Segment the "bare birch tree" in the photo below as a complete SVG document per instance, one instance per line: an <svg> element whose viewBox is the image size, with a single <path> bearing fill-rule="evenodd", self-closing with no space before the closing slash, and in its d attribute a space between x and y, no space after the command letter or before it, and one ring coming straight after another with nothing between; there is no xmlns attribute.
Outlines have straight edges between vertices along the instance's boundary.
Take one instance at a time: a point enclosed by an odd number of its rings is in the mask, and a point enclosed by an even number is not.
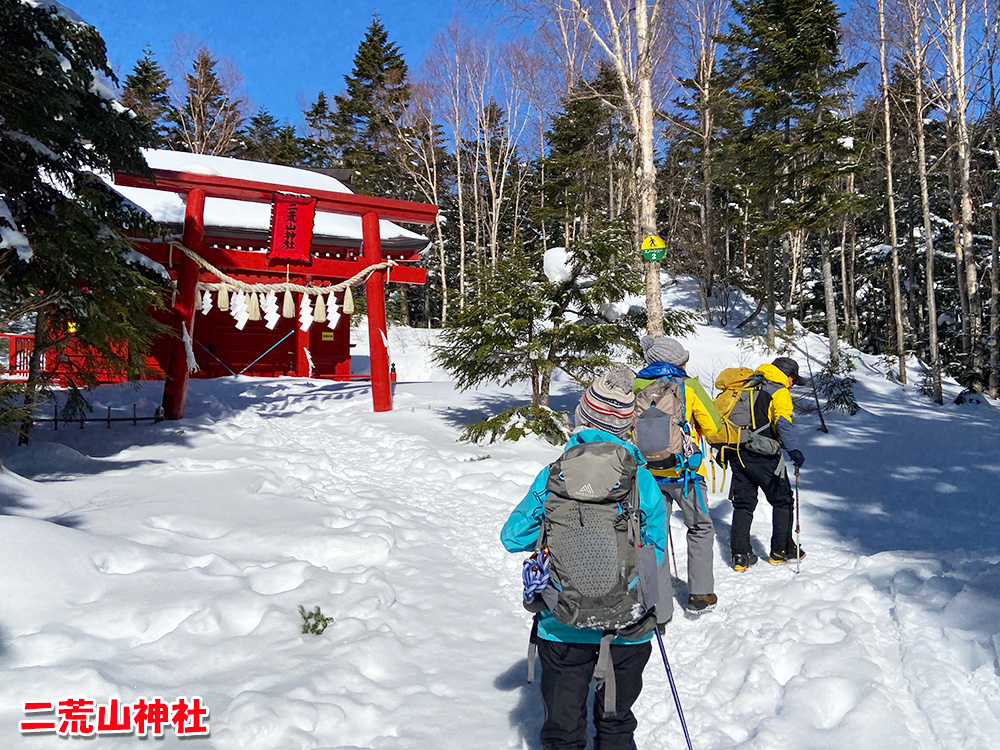
<svg viewBox="0 0 1000 750"><path fill-rule="evenodd" d="M480 176L484 187L482 198L490 264L494 269L497 264L501 229L506 202L515 196L520 186L515 170L519 142L527 123L528 115L518 74L508 55L492 46L479 49L479 76L471 77L473 113L478 152L482 155Z"/></svg>
<svg viewBox="0 0 1000 750"><path fill-rule="evenodd" d="M463 143L468 124L470 92L466 50L468 31L456 18L449 25L446 30L436 36L425 66L432 84L432 91L441 103L438 107L450 133L454 163L456 184L455 191L459 239L458 256L458 284L459 308L464 310L467 293L467 274L466 261L467 245L465 165L466 158Z"/></svg>
<svg viewBox="0 0 1000 750"><path fill-rule="evenodd" d="M899 270L898 234L895 207L895 193L893 177L892 132L891 122L889 82L889 62L887 48L885 0L877 0L879 36L879 54L882 95L882 103L885 162L886 193L891 253L891 268L890 268L899 374L900 383L907 383L906 366L905 335L902 312L902 305Z"/></svg>
<svg viewBox="0 0 1000 750"><path fill-rule="evenodd" d="M983 13L985 32L986 61L989 93L988 121L989 139L996 171L994 182L995 188L990 207L992 242L990 264L991 287L990 308L988 393L993 398L1000 396L1000 138L998 134L999 104L996 80L996 69L998 62L998 45L1000 41L1000 10L992 0L983 0Z"/></svg>
<svg viewBox="0 0 1000 750"><path fill-rule="evenodd" d="M637 239L657 233L656 222L657 193L654 154L655 129L653 99L654 50L660 42L664 47L667 41L658 31L661 21L662 0L545 0L544 4L551 12L547 21L567 30L580 26L588 31L595 46L615 68L621 89L624 109L634 137L634 162L635 174L632 193L637 221ZM647 329L651 335L663 335L662 295L660 281L660 263L644 261Z"/></svg>
<svg viewBox="0 0 1000 750"><path fill-rule="evenodd" d="M690 80L694 95L697 114L695 134L700 144L701 192L699 199L699 227L705 273L703 297L708 323L712 322L711 298L717 265L713 221L715 212L714 201L715 177L713 171L714 154L713 149L717 128L714 115L715 101L720 92L716 87L716 59L719 46L717 38L730 6L730 0L681 0L679 25L681 32L681 44L693 62Z"/></svg>
<svg viewBox="0 0 1000 750"><path fill-rule="evenodd" d="M445 186L444 162L446 154L442 145L443 135L437 123L434 101L426 84L410 84L410 99L402 112L397 105L386 101L382 111L392 130L388 151L394 162L418 189L425 201L439 206ZM448 266L442 224L442 215L438 213L435 223L435 249L440 272L441 310L441 326L447 325L449 308Z"/></svg>
<svg viewBox="0 0 1000 750"><path fill-rule="evenodd" d="M922 221L922 233L925 250L925 274L929 362L930 368L929 384L932 396L937 403L943 403L935 285L935 261L934 232L931 213L926 148L924 88L927 69L927 45L924 32L927 19L925 0L906 0L907 31L910 69L915 83L915 134L917 170L921 197Z"/></svg>
<svg viewBox="0 0 1000 750"><path fill-rule="evenodd" d="M931 0L943 37L941 50L945 61L945 73L949 130L954 148L954 189L956 205L953 212L956 261L959 278L967 298L967 310L968 352L971 356L973 369L978 370L983 365L982 348L982 311L972 231L973 223L973 207L971 187L971 164L972 146L969 125L970 76L966 56L966 45L969 17L968 0Z"/></svg>

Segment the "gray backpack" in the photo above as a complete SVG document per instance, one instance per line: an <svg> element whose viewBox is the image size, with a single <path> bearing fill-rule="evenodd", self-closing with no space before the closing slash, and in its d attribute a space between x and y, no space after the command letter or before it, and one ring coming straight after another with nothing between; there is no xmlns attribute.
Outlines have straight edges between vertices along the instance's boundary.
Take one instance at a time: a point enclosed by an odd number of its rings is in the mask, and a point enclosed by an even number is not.
<svg viewBox="0 0 1000 750"><path fill-rule="evenodd" d="M656 623L652 611L658 597L654 546L641 544L637 477L638 462L627 447L610 441L575 445L550 465L544 512L537 550L548 550L550 569L549 583L532 609L549 608L556 620L570 626L604 630L595 674L605 678L605 711L613 714L615 705L614 674L610 658L610 643L618 635L633 639L651 632ZM533 677L534 642L529 647L529 683Z"/></svg>
<svg viewBox="0 0 1000 750"><path fill-rule="evenodd" d="M692 456L699 451L690 433L690 427L686 418L686 401L684 389L684 379L665 376L659 378L636 394L635 442L646 461L649 469L681 469L687 466Z"/></svg>

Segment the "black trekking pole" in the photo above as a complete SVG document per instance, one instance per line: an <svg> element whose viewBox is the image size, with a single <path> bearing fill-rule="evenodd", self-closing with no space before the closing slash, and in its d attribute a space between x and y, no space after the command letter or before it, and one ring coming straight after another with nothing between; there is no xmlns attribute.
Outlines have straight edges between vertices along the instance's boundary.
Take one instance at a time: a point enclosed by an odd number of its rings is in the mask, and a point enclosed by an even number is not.
<svg viewBox="0 0 1000 750"><path fill-rule="evenodd" d="M799 467L796 465L794 475L795 473L795 523L796 545L797 549L796 554L796 573L800 572L801 549L800 540L800 516L799 509L800 505L799 498Z"/></svg>
<svg viewBox="0 0 1000 750"><path fill-rule="evenodd" d="M654 632L656 636L665 667L668 679L686 741L688 750L693 750L691 741L676 686L669 663L661 635L657 628Z"/></svg>

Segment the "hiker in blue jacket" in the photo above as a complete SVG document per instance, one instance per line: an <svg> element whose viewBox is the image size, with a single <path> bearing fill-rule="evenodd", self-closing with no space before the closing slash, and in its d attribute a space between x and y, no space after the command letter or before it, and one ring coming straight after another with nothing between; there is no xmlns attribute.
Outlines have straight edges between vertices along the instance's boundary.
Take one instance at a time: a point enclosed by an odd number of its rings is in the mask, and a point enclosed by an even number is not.
<svg viewBox="0 0 1000 750"><path fill-rule="evenodd" d="M582 750L586 747L587 724L587 701L591 680L598 664L599 646L603 633L600 629L573 627L560 622L546 608L537 615L537 647L542 666L541 691L545 712L541 736L542 750ZM623 368L603 375L587 388L576 411L576 428L567 445L567 450L584 443L611 442L625 446L636 459L639 505L642 521L640 533L644 543L653 545L657 563L662 562L667 542L665 507L660 489L637 448L627 440L634 420L633 377L631 371ZM652 631L631 640L617 636L610 647L615 687L614 713L604 711L604 685L599 686L594 708L594 720L597 732L596 747L602 750L635 750L633 735L637 722L631 708L641 692L643 670L650 656ZM527 494L510 515L501 532L501 542L510 553L535 551L544 515L550 467L545 467L537 476Z"/></svg>

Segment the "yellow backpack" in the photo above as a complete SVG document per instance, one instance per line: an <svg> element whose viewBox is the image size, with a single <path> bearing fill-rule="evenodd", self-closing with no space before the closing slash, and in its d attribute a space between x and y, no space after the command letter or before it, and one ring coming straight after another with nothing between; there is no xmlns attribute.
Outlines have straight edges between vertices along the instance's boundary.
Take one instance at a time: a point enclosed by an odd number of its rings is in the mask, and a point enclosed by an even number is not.
<svg viewBox="0 0 1000 750"><path fill-rule="evenodd" d="M755 392L759 391L765 379L747 367L725 368L716 378L715 387L721 392L712 401L721 418L722 423L717 433L705 439L712 445L738 445L746 440L744 430L759 428L763 426L753 424L752 400Z"/></svg>

